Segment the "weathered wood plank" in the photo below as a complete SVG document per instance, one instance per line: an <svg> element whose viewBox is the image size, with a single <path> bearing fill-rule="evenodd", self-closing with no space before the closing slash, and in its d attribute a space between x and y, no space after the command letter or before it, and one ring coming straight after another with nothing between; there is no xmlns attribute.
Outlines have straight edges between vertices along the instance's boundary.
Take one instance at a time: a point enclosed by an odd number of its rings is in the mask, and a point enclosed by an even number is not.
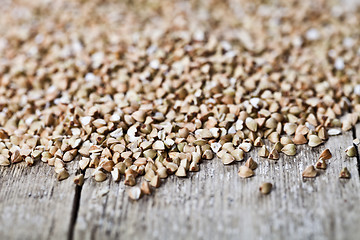
<svg viewBox="0 0 360 240"><path fill-rule="evenodd" d="M75 190L75 186L72 181L71 177L61 182L57 181L53 168L39 162L32 167L27 167L24 162L10 167L0 167L0 239L66 239L71 219ZM73 174L77 168L75 162L68 165L69 174Z"/></svg>
<svg viewBox="0 0 360 240"><path fill-rule="evenodd" d="M279 162L256 158L256 153L250 154L259 162L259 167L256 171L256 176L250 179L241 179L236 175L239 164L224 166L216 159L202 163L200 172L193 174L188 178L182 179L172 176L150 197L146 196L137 202L133 202L128 199L125 186L108 180L102 183L97 183L90 179L86 181L83 187L78 218L75 228L75 239L125 239L146 237L146 239L179 239L191 236L192 239L237 239L241 238L274 239L353 239L359 235L360 207L358 203L360 195L360 183L355 158L347 158L344 153L345 148L352 143L352 136L350 132L341 136L333 137L324 145L315 149L304 146L298 148L299 153L294 157L281 156ZM303 180L300 174L307 165L315 163L321 151L328 147L333 154L327 170L322 172L317 179ZM258 188L263 181L271 181L276 186L270 195L265 196L259 195ZM348 167L352 175L351 180L339 180L338 175L343 166Z"/></svg>

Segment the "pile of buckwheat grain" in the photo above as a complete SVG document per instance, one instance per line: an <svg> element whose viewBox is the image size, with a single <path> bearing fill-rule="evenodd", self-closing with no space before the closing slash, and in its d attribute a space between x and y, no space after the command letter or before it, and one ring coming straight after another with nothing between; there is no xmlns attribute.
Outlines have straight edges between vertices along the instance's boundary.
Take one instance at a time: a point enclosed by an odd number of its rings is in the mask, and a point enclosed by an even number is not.
<svg viewBox="0 0 360 240"><path fill-rule="evenodd" d="M124 180L127 185L134 186L141 183L141 187L131 188L130 197L134 199L151 192L151 187L159 187L163 178L173 174L179 177L186 177L189 171L198 171L202 160L220 159L226 164L245 160L245 154L255 148L260 157L275 161L283 155L296 155L296 145L302 144L317 147L333 135L348 131L360 120L360 10L356 5L331 1L237 1L233 0L223 1L77 1L43 0L31 1L2 1L0 13L0 165L5 166L25 161L29 167L39 160L53 167L59 181L70 177L65 165L72 161L77 161L81 170L90 169L96 181L103 181L109 177L116 181ZM257 164L251 157L239 168L239 175L244 178L253 176ZM79 174L73 179L76 184L83 184L85 175ZM260 188L263 193L269 193L272 185L267 183ZM303 174L313 177L313 167Z"/></svg>

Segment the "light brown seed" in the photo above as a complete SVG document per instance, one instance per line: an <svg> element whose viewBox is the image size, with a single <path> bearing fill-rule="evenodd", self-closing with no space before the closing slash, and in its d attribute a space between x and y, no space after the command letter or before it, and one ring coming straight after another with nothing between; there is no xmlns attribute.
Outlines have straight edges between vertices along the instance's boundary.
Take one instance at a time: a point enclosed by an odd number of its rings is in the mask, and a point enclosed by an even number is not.
<svg viewBox="0 0 360 240"><path fill-rule="evenodd" d="M205 150L202 156L203 159L209 160L213 159L214 156L212 151L209 149L207 150Z"/></svg>
<svg viewBox="0 0 360 240"><path fill-rule="evenodd" d="M259 137L255 139L254 144L255 147L260 147L264 145L263 141L262 141L261 137Z"/></svg>
<svg viewBox="0 0 360 240"><path fill-rule="evenodd" d="M348 147L347 147L345 151L346 155L349 157L355 157L356 155L356 149L353 145Z"/></svg>
<svg viewBox="0 0 360 240"><path fill-rule="evenodd" d="M218 151L221 149L222 145L221 144L217 142L213 142L212 144L211 142L211 148L214 153L220 152Z"/></svg>
<svg viewBox="0 0 360 240"><path fill-rule="evenodd" d="M180 166L183 166L184 167L186 171L188 171L190 164L190 160L189 162L190 157L186 157L189 156L189 155L186 156L186 154L183 159L180 160ZM191 153L190 155L191 156Z"/></svg>
<svg viewBox="0 0 360 240"><path fill-rule="evenodd" d="M316 147L323 143L323 141L316 135L311 135L310 134L309 139L308 145L311 147Z"/></svg>
<svg viewBox="0 0 360 240"><path fill-rule="evenodd" d="M189 134L189 129L188 129L185 127L178 130L180 131L178 132L180 137L183 138L187 138Z"/></svg>
<svg viewBox="0 0 360 240"><path fill-rule="evenodd" d="M270 193L272 189L272 185L273 186L271 183L267 182L264 183L263 182L259 188L259 191L263 194L265 195Z"/></svg>
<svg viewBox="0 0 360 240"><path fill-rule="evenodd" d="M299 134L304 136L309 133L309 128L304 125L299 125L296 130L295 135Z"/></svg>
<svg viewBox="0 0 360 240"><path fill-rule="evenodd" d="M175 174L176 176L181 177L185 177L187 176L186 169L184 168L185 167L180 165L177 170Z"/></svg>
<svg viewBox="0 0 360 240"><path fill-rule="evenodd" d="M105 160L103 160L99 163L99 167L100 167L104 170L108 172L111 172L113 169L114 165L115 165L113 161L111 160L103 159Z"/></svg>
<svg viewBox="0 0 360 240"><path fill-rule="evenodd" d="M157 154L155 150L151 149L147 149L149 150L145 150L143 153L143 154L145 158L149 158L153 159L155 158Z"/></svg>
<svg viewBox="0 0 360 240"><path fill-rule="evenodd" d="M341 130L339 129L333 128L328 130L328 135L333 136L341 134Z"/></svg>
<svg viewBox="0 0 360 240"><path fill-rule="evenodd" d="M284 128L285 133L289 136L293 135L295 133L297 126L295 123L285 123Z"/></svg>
<svg viewBox="0 0 360 240"><path fill-rule="evenodd" d="M328 138L328 134L325 128L325 127L322 126L318 131L318 135L320 139L325 140L329 139Z"/></svg>
<svg viewBox="0 0 360 240"><path fill-rule="evenodd" d="M296 153L296 148L295 144L288 144L284 146L281 150L281 152L282 152L287 155L290 156L294 156Z"/></svg>
<svg viewBox="0 0 360 240"><path fill-rule="evenodd" d="M114 168L118 168L120 173L121 174L125 174L126 168L126 164L124 162L121 162L117 163L114 167Z"/></svg>
<svg viewBox="0 0 360 240"><path fill-rule="evenodd" d="M248 117L247 119L246 117L245 123L246 127L250 130L254 132L256 132L258 127L257 122L252 118Z"/></svg>
<svg viewBox="0 0 360 240"><path fill-rule="evenodd" d="M265 127L270 129L274 129L276 128L278 123L276 119L271 117L272 118L267 119L265 123Z"/></svg>
<svg viewBox="0 0 360 240"><path fill-rule="evenodd" d="M0 154L0 166L9 166L10 164L10 160L9 162L8 158L3 155Z"/></svg>
<svg viewBox="0 0 360 240"><path fill-rule="evenodd" d="M275 143L280 141L280 137L278 132L273 132L267 137L268 139L271 143Z"/></svg>
<svg viewBox="0 0 360 240"><path fill-rule="evenodd" d="M329 159L333 156L332 155L329 149L326 149L320 154L319 159L320 160L324 160L324 161Z"/></svg>
<svg viewBox="0 0 360 240"><path fill-rule="evenodd" d="M325 160L320 160L320 159L316 162L315 166L317 169L321 169L325 170L327 168L327 164Z"/></svg>
<svg viewBox="0 0 360 240"><path fill-rule="evenodd" d="M253 169L252 171L249 167L245 166L240 166L240 167L238 171L238 175L242 178L248 178L254 176L254 174Z"/></svg>
<svg viewBox="0 0 360 240"><path fill-rule="evenodd" d="M229 143L224 143L222 146L222 150L224 150L229 153L233 151L234 150L234 146L233 146L232 142L227 142Z"/></svg>
<svg viewBox="0 0 360 240"><path fill-rule="evenodd" d="M246 166L252 170L255 170L258 166L258 164L254 161L252 157L249 157L245 163L245 167Z"/></svg>
<svg viewBox="0 0 360 240"><path fill-rule="evenodd" d="M220 129L218 128L212 128L208 130L211 132L213 138L218 138L220 135Z"/></svg>
<svg viewBox="0 0 360 240"><path fill-rule="evenodd" d="M227 153L226 150L222 150L220 151L215 155L219 158L221 158Z"/></svg>
<svg viewBox="0 0 360 240"><path fill-rule="evenodd" d="M135 200L139 200L141 196L142 191L141 190L139 187L131 187L128 191L128 197L129 195L130 199Z"/></svg>
<svg viewBox="0 0 360 240"><path fill-rule="evenodd" d="M135 174L125 174L125 179L124 184L129 186L133 186L137 184L136 183ZM130 169L129 167L128 171Z"/></svg>
<svg viewBox="0 0 360 240"><path fill-rule="evenodd" d="M244 142L240 144L239 147L241 149L245 152L249 152L251 150L252 146L253 145L249 142Z"/></svg>
<svg viewBox="0 0 360 240"><path fill-rule="evenodd" d="M111 172L112 178L114 182L116 182L120 181L120 175L121 177L120 170L118 168L114 168Z"/></svg>
<svg viewBox="0 0 360 240"><path fill-rule="evenodd" d="M111 152L109 148L104 148L101 153L101 158L106 158L111 159L112 157L112 156Z"/></svg>
<svg viewBox="0 0 360 240"><path fill-rule="evenodd" d="M199 129L195 131L195 134L196 138L201 139L208 139L213 138L213 135L209 129Z"/></svg>
<svg viewBox="0 0 360 240"><path fill-rule="evenodd" d="M173 173L177 171L178 169L178 165L176 163L172 162L168 162L165 167L166 167L169 173Z"/></svg>
<svg viewBox="0 0 360 240"><path fill-rule="evenodd" d="M295 144L299 145L304 144L306 144L308 142L305 136L299 133L297 133L292 140L294 143Z"/></svg>
<svg viewBox="0 0 360 240"><path fill-rule="evenodd" d="M201 154L198 152L192 152L191 154L192 158L192 162L197 163L199 163L201 159Z"/></svg>
<svg viewBox="0 0 360 240"><path fill-rule="evenodd" d="M158 188L160 186L161 182L160 177L157 175L156 175L151 179L150 184L150 185L156 188Z"/></svg>
<svg viewBox="0 0 360 240"><path fill-rule="evenodd" d="M264 144L260 149L258 153L259 156L265 158L267 158L269 156L269 152L266 146Z"/></svg>
<svg viewBox="0 0 360 240"><path fill-rule="evenodd" d="M25 157L30 155L31 151L31 149L20 149L19 152L21 156Z"/></svg>
<svg viewBox="0 0 360 240"><path fill-rule="evenodd" d="M344 131L348 131L352 129L352 123L350 121L346 120L344 120L342 124L342 130Z"/></svg>
<svg viewBox="0 0 360 240"><path fill-rule="evenodd" d="M82 157L79 162L79 167L83 170L87 168L90 162L90 158L84 157Z"/></svg>
<svg viewBox="0 0 360 240"><path fill-rule="evenodd" d="M281 137L280 141L281 145L285 146L285 145L289 144L293 144L293 141L288 137L285 136Z"/></svg>
<svg viewBox="0 0 360 240"><path fill-rule="evenodd" d="M82 126L86 126L86 125L90 124L91 120L91 117L90 116L86 116L84 117L80 117L80 124L81 122Z"/></svg>
<svg viewBox="0 0 360 240"><path fill-rule="evenodd" d="M19 150L16 150L11 156L11 162L14 163L18 163L24 160L23 159L23 158L20 154Z"/></svg>
<svg viewBox="0 0 360 240"><path fill-rule="evenodd" d="M78 174L80 175L76 175L74 178L74 180L73 180L76 185L81 186L83 185L84 181L84 175L82 174Z"/></svg>
<svg viewBox="0 0 360 240"><path fill-rule="evenodd" d="M351 177L351 175L348 169L346 168L348 167L344 167L341 171L339 175L339 179L340 178L350 179Z"/></svg>
<svg viewBox="0 0 360 240"><path fill-rule="evenodd" d="M63 156L63 161L65 162L69 162L73 160L77 153L77 149L72 149L74 150L70 150L66 152L65 153Z"/></svg>
<svg viewBox="0 0 360 240"><path fill-rule="evenodd" d="M159 167L156 172L158 176L162 179L167 178L168 174L167 175L167 170L166 168L162 166L163 167Z"/></svg>
<svg viewBox="0 0 360 240"><path fill-rule="evenodd" d="M275 149L279 152L281 152L281 151L283 147L283 146L280 142L276 142L274 146L273 145L273 149Z"/></svg>
<svg viewBox="0 0 360 240"><path fill-rule="evenodd" d="M236 161L240 161L244 160L244 151L241 149L236 149L232 151L231 154L235 159Z"/></svg>
<svg viewBox="0 0 360 240"><path fill-rule="evenodd" d="M151 189L149 183L147 181L143 181L141 185L141 191L143 194L150 195L151 193Z"/></svg>
<svg viewBox="0 0 360 240"><path fill-rule="evenodd" d="M97 119L93 121L92 120L92 124L97 128L100 128L106 125L106 121L103 119L99 119L101 118Z"/></svg>
<svg viewBox="0 0 360 240"><path fill-rule="evenodd" d="M154 170L150 168L151 169L145 170L146 172L144 176L144 178L145 180L150 182L153 177L155 177L155 172Z"/></svg>
<svg viewBox="0 0 360 240"><path fill-rule="evenodd" d="M224 165L227 165L232 163L236 160L235 159L232 155L228 153L224 153L221 157L221 159Z"/></svg>
<svg viewBox="0 0 360 240"><path fill-rule="evenodd" d="M192 162L189 167L189 171L194 172L200 171L199 170L199 164L195 163L197 162Z"/></svg>
<svg viewBox="0 0 360 240"><path fill-rule="evenodd" d="M307 167L306 168L303 172L302 175L304 178L314 178L316 177L318 173L314 167L315 166L311 165Z"/></svg>
<svg viewBox="0 0 360 240"><path fill-rule="evenodd" d="M69 174L65 168L63 168L58 172L57 176L57 180L60 181L67 179L69 176Z"/></svg>
<svg viewBox="0 0 360 240"><path fill-rule="evenodd" d="M100 169L96 169L93 173L93 174L95 181L100 182L105 181L107 179L107 175L102 171Z"/></svg>
<svg viewBox="0 0 360 240"><path fill-rule="evenodd" d="M51 157L53 158L49 158L47 162L49 166L54 166L56 158L57 157ZM55 168L55 172L57 173L62 169L57 168Z"/></svg>
<svg viewBox="0 0 360 240"><path fill-rule="evenodd" d="M272 160L278 160L279 158L279 154L277 150L273 148L270 152L268 158Z"/></svg>
<svg viewBox="0 0 360 240"><path fill-rule="evenodd" d="M137 110L139 111L136 111L131 115L133 119L134 119L138 122L139 122L143 123L145 120L146 116L146 112L141 110Z"/></svg>
<svg viewBox="0 0 360 240"><path fill-rule="evenodd" d="M112 150L115 152L117 152L121 153L125 151L126 147L122 144L115 144L112 148Z"/></svg>
<svg viewBox="0 0 360 240"><path fill-rule="evenodd" d="M39 159L37 158L41 157L42 151L40 150L33 150L31 154L31 158L32 157L35 159Z"/></svg>
<svg viewBox="0 0 360 240"><path fill-rule="evenodd" d="M27 165L28 166L32 166L34 163L34 159L32 157L28 156L25 158L25 161Z"/></svg>
<svg viewBox="0 0 360 240"><path fill-rule="evenodd" d="M153 145L153 149L156 150L165 150L165 146L163 142L160 140L158 140L154 142Z"/></svg>
<svg viewBox="0 0 360 240"><path fill-rule="evenodd" d="M61 169L65 167L65 163L60 159L59 158L55 158L54 163L55 169Z"/></svg>

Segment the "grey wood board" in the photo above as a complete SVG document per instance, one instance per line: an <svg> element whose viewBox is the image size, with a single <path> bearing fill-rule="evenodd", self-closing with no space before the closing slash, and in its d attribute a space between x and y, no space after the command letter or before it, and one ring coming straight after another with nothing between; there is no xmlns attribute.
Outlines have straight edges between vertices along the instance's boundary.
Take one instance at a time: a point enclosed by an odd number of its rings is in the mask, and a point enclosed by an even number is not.
<svg viewBox="0 0 360 240"><path fill-rule="evenodd" d="M200 172L194 173L183 179L172 176L165 180L160 188L156 189L152 196L146 196L136 202L129 200L126 191L129 187L109 179L102 183L98 183L91 179L86 180L82 190L79 212L75 228L75 239L127 239L131 238L164 239L180 239L184 238L199 239L239 239L243 238L272 239L353 239L360 234L360 207L358 203L360 192L360 184L355 158L346 157L344 151L352 142L352 133L348 132L340 136L333 137L322 146L312 149L307 146L298 146L298 154L294 157L287 157L282 154L279 162L258 158L256 150L246 155L253 157L259 164L255 177L248 179L238 178L237 171L242 162L228 166L223 166L220 160L216 159L204 162L201 166ZM322 171L316 179L302 180L301 173L307 165L314 164L324 148L329 148L333 154L326 171ZM270 195L262 196L257 189L264 180L274 183L274 189ZM338 175L343 166L348 167L352 175L351 180L339 180Z"/></svg>
<svg viewBox="0 0 360 240"><path fill-rule="evenodd" d="M37 162L33 167L27 167L25 162L13 165L10 167L0 167L0 239L66 239L70 224L73 206L75 187L71 177L60 182L56 178L56 174L52 168L41 162ZM68 169L70 174L74 174L77 168L75 163L69 163Z"/></svg>

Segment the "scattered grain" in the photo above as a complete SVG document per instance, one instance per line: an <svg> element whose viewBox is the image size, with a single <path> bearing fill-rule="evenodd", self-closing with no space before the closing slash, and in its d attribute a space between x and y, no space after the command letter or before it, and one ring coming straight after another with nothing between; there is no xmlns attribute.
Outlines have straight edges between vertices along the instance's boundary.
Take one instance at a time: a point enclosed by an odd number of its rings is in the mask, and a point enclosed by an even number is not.
<svg viewBox="0 0 360 240"><path fill-rule="evenodd" d="M238 173L238 175L242 178L248 178L254 176L254 174L253 170L246 166L240 166Z"/></svg>
<svg viewBox="0 0 360 240"><path fill-rule="evenodd" d="M266 195L270 193L272 189L273 186L272 183L266 182L264 184L263 182L259 188L259 190L262 194Z"/></svg>
<svg viewBox="0 0 360 240"><path fill-rule="evenodd" d="M345 151L346 155L349 157L355 157L356 155L356 149L353 145L348 147L347 147Z"/></svg>
<svg viewBox="0 0 360 240"><path fill-rule="evenodd" d="M314 167L315 166L311 165L307 167L306 168L303 172L302 175L304 178L315 178L318 174L318 173Z"/></svg>
<svg viewBox="0 0 360 240"><path fill-rule="evenodd" d="M351 175L348 169L346 168L348 167L344 167L341 171L339 175L339 179L340 178L350 179L351 177Z"/></svg>

